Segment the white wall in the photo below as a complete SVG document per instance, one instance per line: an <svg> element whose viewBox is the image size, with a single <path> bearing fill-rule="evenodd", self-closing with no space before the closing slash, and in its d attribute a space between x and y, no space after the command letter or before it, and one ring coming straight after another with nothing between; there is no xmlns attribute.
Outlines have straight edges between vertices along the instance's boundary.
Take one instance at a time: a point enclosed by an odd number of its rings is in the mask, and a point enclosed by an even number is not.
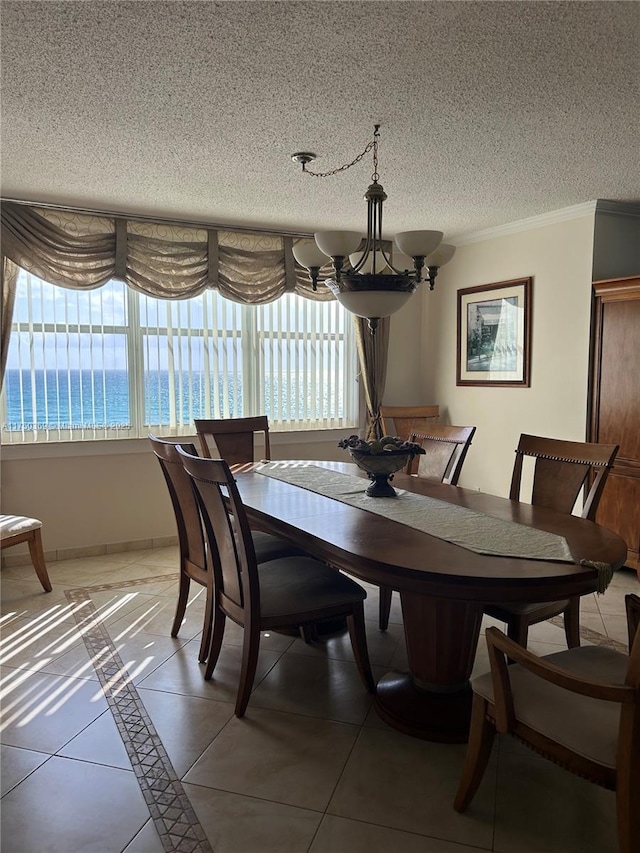
<svg viewBox="0 0 640 853"><path fill-rule="evenodd" d="M477 431L460 479L460 485L504 496L508 493L518 437L523 432L573 440L584 440L586 424L594 215L584 216L459 247L453 260L439 272L435 291L423 299L422 363L424 367L422 382L424 402L440 404L444 422L477 426ZM456 335L457 289L532 276L532 359L530 388L456 387Z"/></svg>
<svg viewBox="0 0 640 853"><path fill-rule="evenodd" d="M389 358L386 384L383 402L388 405L415 405L433 402L423 398L423 375L425 371L422 355L422 302L430 297L423 284L402 309L391 318L389 345Z"/></svg>

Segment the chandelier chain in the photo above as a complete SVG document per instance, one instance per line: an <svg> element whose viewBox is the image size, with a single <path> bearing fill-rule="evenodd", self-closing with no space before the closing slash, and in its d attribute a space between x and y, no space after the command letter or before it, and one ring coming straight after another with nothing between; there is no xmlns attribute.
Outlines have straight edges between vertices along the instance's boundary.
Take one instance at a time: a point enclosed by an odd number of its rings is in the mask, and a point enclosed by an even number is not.
<svg viewBox="0 0 640 853"><path fill-rule="evenodd" d="M373 139L369 141L364 150L351 162L325 172L315 172L306 168L306 163L303 162L302 169L304 173L314 177L327 177L335 175L350 168L360 162L367 153L373 149L373 156L374 172L372 176L374 181L378 181L378 165L377 150L379 134L379 125L376 124Z"/></svg>
<svg viewBox="0 0 640 853"><path fill-rule="evenodd" d="M378 167L378 149L379 129L379 125L375 125L374 135L373 142L373 166L374 170L372 176L372 180L377 183L379 178Z"/></svg>

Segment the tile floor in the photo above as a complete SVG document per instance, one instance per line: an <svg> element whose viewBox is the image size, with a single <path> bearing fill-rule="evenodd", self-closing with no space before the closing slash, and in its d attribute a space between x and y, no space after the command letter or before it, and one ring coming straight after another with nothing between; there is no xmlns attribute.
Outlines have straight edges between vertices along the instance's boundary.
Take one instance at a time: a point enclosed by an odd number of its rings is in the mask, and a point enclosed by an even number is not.
<svg viewBox="0 0 640 853"><path fill-rule="evenodd" d="M233 707L240 656L241 631L230 624L214 681L205 684L197 656L203 608L202 590L195 587L179 639L168 636L176 599L176 547L50 563L53 593L43 593L30 566L7 568L2 573L2 753L2 851L7 853L211 851L229 853L467 853L480 850L507 853L616 853L614 795L568 774L507 738L498 739L489 770L469 810L461 816L451 807L466 747L426 742L400 734L379 720L359 680L347 635L333 636L314 646L278 634L264 635L254 692L245 719L234 718ZM640 589L635 572L620 570L605 596L583 598L583 641L619 645L625 641L624 593ZM405 665L400 609L396 594L388 633L377 631L377 593L372 586L367 601L369 647L375 675ZM532 629L530 647L541 654L566 647L560 625L545 623ZM481 637L475 672L487 670L486 651Z"/></svg>

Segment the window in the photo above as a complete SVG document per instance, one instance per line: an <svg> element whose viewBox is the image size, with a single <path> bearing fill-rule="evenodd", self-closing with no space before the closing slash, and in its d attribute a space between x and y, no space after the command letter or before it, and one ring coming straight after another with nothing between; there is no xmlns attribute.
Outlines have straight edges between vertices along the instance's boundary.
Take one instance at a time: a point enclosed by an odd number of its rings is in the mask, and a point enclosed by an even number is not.
<svg viewBox="0 0 640 853"><path fill-rule="evenodd" d="M2 400L5 443L100 438L145 437L148 431L169 435L192 434L195 417L235 417L266 413L274 431L350 427L357 423L356 356L352 322L336 302L314 302L290 293L267 305L251 306L231 302L212 290L192 299L178 301L158 300L138 293L115 279L97 290L68 290L20 272Z"/></svg>

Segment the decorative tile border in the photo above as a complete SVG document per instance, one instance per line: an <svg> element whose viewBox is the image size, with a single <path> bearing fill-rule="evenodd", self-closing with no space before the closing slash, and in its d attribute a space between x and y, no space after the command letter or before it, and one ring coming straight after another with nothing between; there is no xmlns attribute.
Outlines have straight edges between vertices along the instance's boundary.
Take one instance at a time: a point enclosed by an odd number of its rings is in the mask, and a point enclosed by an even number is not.
<svg viewBox="0 0 640 853"><path fill-rule="evenodd" d="M73 610L77 625L81 628L84 641L156 829L166 853L214 853L210 845L156 730L133 683L129 681L123 662L91 598L92 593L148 584L153 582L177 580L177 574L163 575L123 582L66 590L65 595L70 604L76 605Z"/></svg>
<svg viewBox="0 0 640 853"><path fill-rule="evenodd" d="M178 581L178 573L173 573L66 590L64 595L72 606L77 626L81 628L84 641L151 816L166 853L213 853L213 850L195 813L156 730L133 683L129 681L123 662L91 598L94 593L147 585L151 583ZM605 646L626 653L624 644L581 625L581 637L588 642ZM558 627L564 626L561 616L547 620Z"/></svg>

